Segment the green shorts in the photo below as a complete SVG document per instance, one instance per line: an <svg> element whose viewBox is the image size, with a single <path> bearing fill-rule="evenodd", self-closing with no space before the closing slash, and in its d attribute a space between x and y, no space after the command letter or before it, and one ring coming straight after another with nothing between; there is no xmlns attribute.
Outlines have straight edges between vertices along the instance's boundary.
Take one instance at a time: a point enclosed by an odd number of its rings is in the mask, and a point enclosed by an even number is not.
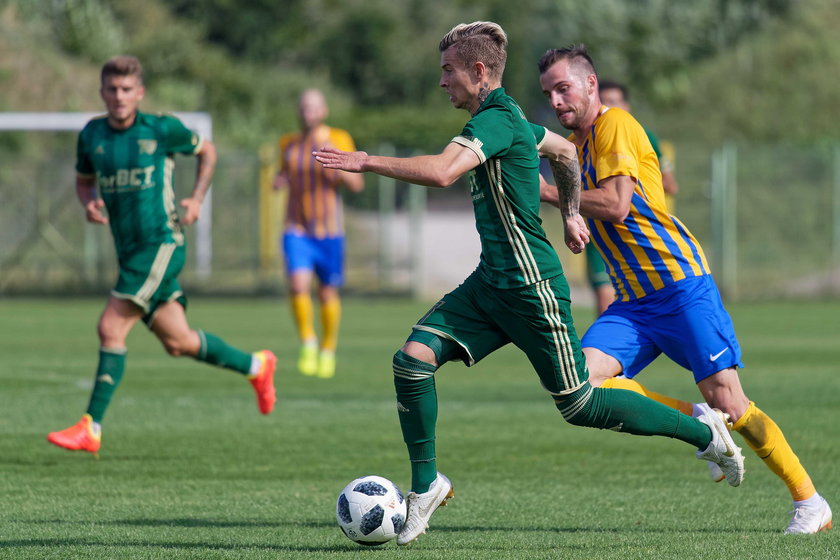
<svg viewBox="0 0 840 560"><path fill-rule="evenodd" d="M525 352L538 375L544 388L554 396L574 392L588 380L588 372L571 316L568 284L562 274L523 288L499 289L486 282L476 271L457 288L443 297L413 328L417 331L424 331L455 342L462 350L461 358L468 367L497 349L511 342Z"/></svg>
<svg viewBox="0 0 840 560"><path fill-rule="evenodd" d="M594 289L604 285L610 284L611 280L604 261L601 255L593 244L590 243L586 245L585 251L587 263L587 275L590 285Z"/></svg>
<svg viewBox="0 0 840 560"><path fill-rule="evenodd" d="M145 312L143 320L146 324L151 324L155 312L160 305L172 301L177 301L186 308L186 300L177 278L185 263L186 257L186 246L173 243L165 243L158 245L150 245L133 252L129 255L122 255L119 260L119 275L116 286L111 292L112 296L133 302Z"/></svg>

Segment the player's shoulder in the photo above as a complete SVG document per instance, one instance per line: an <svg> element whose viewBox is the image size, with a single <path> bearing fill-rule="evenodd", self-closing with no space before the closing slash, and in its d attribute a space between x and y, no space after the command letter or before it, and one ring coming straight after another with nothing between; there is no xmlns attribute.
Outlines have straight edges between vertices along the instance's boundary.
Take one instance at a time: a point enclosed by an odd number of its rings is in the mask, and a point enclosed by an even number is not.
<svg viewBox="0 0 840 560"><path fill-rule="evenodd" d="M81 132L86 133L100 129L107 126L107 119L108 115L104 113L95 116L88 120Z"/></svg>
<svg viewBox="0 0 840 560"><path fill-rule="evenodd" d="M333 141L338 140L352 140L352 137L349 132L343 129L333 127L329 127L329 133L330 137Z"/></svg>
<svg viewBox="0 0 840 560"><path fill-rule="evenodd" d="M137 117L139 123L145 125L154 127L178 125L183 126L183 123L179 117L172 113L168 112L156 112L152 113L138 112Z"/></svg>
<svg viewBox="0 0 840 560"><path fill-rule="evenodd" d="M482 122L486 126L492 126L501 125L505 127L511 127L515 129L518 127L527 127L530 131L530 125L523 111L515 99L506 93L502 87L492 91L490 96L482 105L480 110L472 117L471 121Z"/></svg>
<svg viewBox="0 0 840 560"><path fill-rule="evenodd" d="M634 127L642 128L638 122L629 112L617 107L602 107L602 113L596 122L596 128L609 126Z"/></svg>
<svg viewBox="0 0 840 560"><path fill-rule="evenodd" d="M301 138L301 133L299 131L286 133L280 136L278 143L281 149L297 141Z"/></svg>
<svg viewBox="0 0 840 560"><path fill-rule="evenodd" d="M646 137L646 133L640 123L628 112L619 108L614 107L610 108L603 108L601 114L596 121L594 127L596 136L604 137L608 137L616 135L623 136L633 136Z"/></svg>

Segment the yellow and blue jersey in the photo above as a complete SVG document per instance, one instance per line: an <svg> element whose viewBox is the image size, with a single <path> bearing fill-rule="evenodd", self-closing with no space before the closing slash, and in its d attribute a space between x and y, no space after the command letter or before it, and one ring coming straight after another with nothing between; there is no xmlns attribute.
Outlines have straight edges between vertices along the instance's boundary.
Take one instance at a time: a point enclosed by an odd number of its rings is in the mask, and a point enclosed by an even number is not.
<svg viewBox="0 0 840 560"><path fill-rule="evenodd" d="M629 214L622 224L593 219L587 219L592 241L603 257L620 301L629 301L641 298L685 278L709 275L709 267L701 246L687 228L667 211L658 158L642 126L628 113L622 109L602 107L584 142L575 141L574 134L569 138L576 143L580 162L583 190L596 189L600 181L613 176L630 176L636 180Z"/></svg>
<svg viewBox="0 0 840 560"><path fill-rule="evenodd" d="M339 237L344 235L343 212L340 192L338 188L339 176L337 171L323 168L312 156L312 151L327 145L346 151L355 151L355 145L350 135L344 130L323 126L306 135L299 132L284 135L279 141L279 168L285 173L289 183L289 193L285 225L286 231L307 235L318 239Z"/></svg>

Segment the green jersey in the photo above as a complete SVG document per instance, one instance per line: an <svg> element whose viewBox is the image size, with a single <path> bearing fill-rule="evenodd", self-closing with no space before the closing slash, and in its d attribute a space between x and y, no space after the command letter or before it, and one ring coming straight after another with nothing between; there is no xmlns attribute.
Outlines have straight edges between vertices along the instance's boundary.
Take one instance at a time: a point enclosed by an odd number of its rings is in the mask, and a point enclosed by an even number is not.
<svg viewBox="0 0 840 560"><path fill-rule="evenodd" d="M526 286L562 274L562 268L558 257L546 236L539 213L540 202L538 145L545 138L545 129L529 123L518 105L501 87L490 93L460 134L452 141L472 150L482 163L469 173L470 190L482 249L478 270L490 284L503 289Z"/></svg>
<svg viewBox="0 0 840 560"><path fill-rule="evenodd" d="M112 129L105 116L92 119L78 136L76 172L83 176L95 176L96 185L106 207L119 261L146 246L166 243L185 244L177 213L173 185L174 153L195 154L200 150L201 138L188 129L175 116L138 113L134 124L126 130Z"/></svg>

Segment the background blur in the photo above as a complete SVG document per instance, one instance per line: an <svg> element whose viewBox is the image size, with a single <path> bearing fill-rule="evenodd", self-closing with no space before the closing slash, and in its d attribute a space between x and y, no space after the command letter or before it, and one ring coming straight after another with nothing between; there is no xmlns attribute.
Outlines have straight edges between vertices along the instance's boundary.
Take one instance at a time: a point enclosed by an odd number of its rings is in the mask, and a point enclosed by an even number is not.
<svg viewBox="0 0 840 560"><path fill-rule="evenodd" d="M459 131L469 115L453 109L438 87L439 39L456 23L484 19L499 22L510 36L509 56L504 85L533 120L562 133L540 92L536 62L545 49L586 42L601 77L626 82L636 118L676 148L676 175L681 187L674 212L702 242L725 296L731 300L826 297L840 295L840 92L833 74L840 65L840 3L836 0L587 0L490 0L480 3L457 0L249 0L0 0L0 112L100 112L98 73L103 62L113 54L133 53L145 64L147 93L143 110L209 113L220 156L213 192L211 274L198 274L193 257L182 280L190 293L225 294L284 293L277 243L283 200L265 188L273 172L276 138L297 128L295 109L298 94L304 87L322 87L332 108L328 124L349 130L360 149L406 155L439 150ZM113 250L107 229L86 225L74 189L74 132L0 132L0 294L101 293L114 282ZM479 250L468 197L460 185L437 193L368 176L365 193L344 198L348 205L348 293L436 295L454 287L477 263ZM581 263L564 249L556 211L546 207L543 217L580 298L587 298ZM181 197L190 192L194 160L181 158L176 186Z"/></svg>

